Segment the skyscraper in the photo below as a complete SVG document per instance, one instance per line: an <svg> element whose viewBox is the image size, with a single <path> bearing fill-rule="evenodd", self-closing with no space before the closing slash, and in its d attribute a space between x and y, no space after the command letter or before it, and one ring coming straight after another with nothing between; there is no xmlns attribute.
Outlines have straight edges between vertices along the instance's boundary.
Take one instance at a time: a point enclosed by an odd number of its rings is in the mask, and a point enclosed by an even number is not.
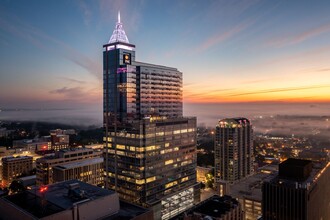
<svg viewBox="0 0 330 220"><path fill-rule="evenodd" d="M232 183L249 175L253 173L253 135L252 126L249 120L245 118L229 118L227 119L220 120L216 128L215 141L215 179L216 183L223 181L227 181Z"/></svg>
<svg viewBox="0 0 330 220"><path fill-rule="evenodd" d="M122 199L147 207L152 207L156 219L167 219L187 209L199 201L199 186L196 182L196 117L182 117L182 73L175 68L139 62L135 60L135 45L130 44L118 15L118 21L108 44L103 46L104 108L105 148L106 166L105 185L109 188L117 191Z"/></svg>
<svg viewBox="0 0 330 220"><path fill-rule="evenodd" d="M279 171L278 175L270 177L262 184L262 211L264 220L273 220L277 219L286 220L292 220L296 219L303 220L330 219L330 213L329 209L330 199L330 188L329 184L330 178L330 163L328 163L323 167L318 164L308 160L304 160L290 158L279 165Z"/></svg>

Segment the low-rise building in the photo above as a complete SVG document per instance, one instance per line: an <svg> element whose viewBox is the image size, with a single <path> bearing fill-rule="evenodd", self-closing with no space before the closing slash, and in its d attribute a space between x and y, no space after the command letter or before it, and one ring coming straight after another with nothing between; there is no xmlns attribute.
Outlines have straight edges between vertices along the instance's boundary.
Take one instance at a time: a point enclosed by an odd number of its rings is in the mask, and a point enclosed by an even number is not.
<svg viewBox="0 0 330 220"><path fill-rule="evenodd" d="M30 175L32 176L28 176L22 177L17 179L22 185L24 188L29 189L32 187L36 185L36 175Z"/></svg>
<svg viewBox="0 0 330 220"><path fill-rule="evenodd" d="M215 195L196 205L184 212L172 218L172 220L198 220L202 219L213 220L244 220L243 212L239 203L237 200L229 196L224 196L220 197L220 196Z"/></svg>
<svg viewBox="0 0 330 220"><path fill-rule="evenodd" d="M96 158L91 158L87 160L79 161L61 165L54 166L53 169L53 182L59 182L68 180L75 179L94 185L102 186L104 183L103 173L104 171L104 158L100 157Z"/></svg>
<svg viewBox="0 0 330 220"><path fill-rule="evenodd" d="M271 164L258 168L258 172L232 184L228 182L224 181L220 183L219 191L219 195L229 195L237 199L240 203L246 220L254 220L261 216L262 216L262 185L263 181L267 179L270 175L274 175L278 170L278 165L272 164Z"/></svg>
<svg viewBox="0 0 330 220"><path fill-rule="evenodd" d="M14 140L13 143L13 148L16 149L22 149L22 151L26 151L33 152L49 150L51 149L51 142L47 140L43 139L25 139L21 140Z"/></svg>
<svg viewBox="0 0 330 220"><path fill-rule="evenodd" d="M96 158L103 158L102 151L93 151L92 149L78 148L74 148L72 149L63 149L52 154L43 157L36 160L36 165L37 185L45 185L49 184L54 183L53 178L53 167L57 166L61 166L69 164L72 164L76 162L82 162L87 161L91 162L91 159ZM77 165L72 165L73 167Z"/></svg>
<svg viewBox="0 0 330 220"><path fill-rule="evenodd" d="M9 186L10 183L16 178L23 175L27 175L32 171L33 167L32 168L33 161L33 157L27 156L21 156L17 157L9 156L11 157L6 157L2 158L2 185L5 186Z"/></svg>
<svg viewBox="0 0 330 220"><path fill-rule="evenodd" d="M119 197L116 192L108 190L75 180L71 180L46 186L37 187L34 189L28 190L21 193L0 198L0 219L41 219L45 220L56 219L74 220L91 219L105 219L112 220L123 219L146 220L153 220L153 215L152 211L134 205L119 201Z"/></svg>
<svg viewBox="0 0 330 220"><path fill-rule="evenodd" d="M48 136L43 136L41 139L51 143L51 150L53 150L57 151L63 149L69 148L69 142L70 136L66 134L59 133L59 134L55 132L50 132L50 135Z"/></svg>
<svg viewBox="0 0 330 220"><path fill-rule="evenodd" d="M76 134L76 131L73 129L63 129L65 130L61 129L53 129L55 130L50 130L51 135L52 134L63 135L72 135Z"/></svg>

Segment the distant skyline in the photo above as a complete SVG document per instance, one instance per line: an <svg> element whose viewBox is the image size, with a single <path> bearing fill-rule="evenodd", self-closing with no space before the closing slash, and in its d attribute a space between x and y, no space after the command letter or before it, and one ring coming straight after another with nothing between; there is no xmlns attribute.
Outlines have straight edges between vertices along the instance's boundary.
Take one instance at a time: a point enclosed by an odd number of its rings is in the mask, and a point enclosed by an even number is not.
<svg viewBox="0 0 330 220"><path fill-rule="evenodd" d="M38 0L25 1L21 0L13 1L0 1L0 108L18 107L23 108L80 108L93 107L101 110L102 102L102 45L108 42L117 21L117 12L121 11L121 19L130 43L135 44L137 60L152 63L175 67L184 73L184 100L189 112L193 112L193 103L292 102L330 102L330 1L259 1L255 0L239 1L138 1L44 1Z"/></svg>

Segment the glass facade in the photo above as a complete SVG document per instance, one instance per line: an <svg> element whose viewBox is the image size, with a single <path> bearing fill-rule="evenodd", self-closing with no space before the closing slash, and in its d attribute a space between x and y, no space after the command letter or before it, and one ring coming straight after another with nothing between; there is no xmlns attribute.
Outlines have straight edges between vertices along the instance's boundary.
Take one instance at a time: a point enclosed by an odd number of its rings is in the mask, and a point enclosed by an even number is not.
<svg viewBox="0 0 330 220"><path fill-rule="evenodd" d="M179 213L199 202L199 185L196 181L196 118L182 117L182 73L175 68L139 62L135 61L135 46L127 43L117 42L104 45L103 59L104 95L105 161L105 184L107 188L117 191L122 199L147 207L152 207L155 219L169 219L173 213ZM169 198L175 198L179 196L186 198L185 202L177 200L182 206L175 207Z"/></svg>
<svg viewBox="0 0 330 220"><path fill-rule="evenodd" d="M138 111L142 117L154 115L157 115L169 117L182 117L182 73L173 68L169 68L159 67L152 65L145 65L141 64L138 69L139 69L139 90L137 91L139 104Z"/></svg>
<svg viewBox="0 0 330 220"><path fill-rule="evenodd" d="M115 116L117 124L123 124L130 123L135 120L139 120L148 117L158 116L171 118L174 117L182 117L182 73L174 68L167 67L143 63L135 61L135 51L120 48L113 48L107 45L103 55L104 61L103 65L104 91L104 117L108 111L108 120L113 123ZM130 59L127 64L124 58L127 54ZM132 48L136 47L132 44Z"/></svg>
<svg viewBox="0 0 330 220"><path fill-rule="evenodd" d="M164 198L175 195L179 192L189 187L196 185L196 134L196 118L174 118L170 119L159 119L155 121L151 119L145 119L135 123L135 127L141 129L122 130L116 134L113 131L109 132L108 157L108 169L106 174L109 188L115 190L116 188L116 178L117 180L117 191L122 199L144 206L149 207L158 203ZM199 201L195 198L190 204L187 208ZM165 212L166 206L162 206L161 212ZM198 188L195 193L199 195ZM174 207L168 207L173 211Z"/></svg>

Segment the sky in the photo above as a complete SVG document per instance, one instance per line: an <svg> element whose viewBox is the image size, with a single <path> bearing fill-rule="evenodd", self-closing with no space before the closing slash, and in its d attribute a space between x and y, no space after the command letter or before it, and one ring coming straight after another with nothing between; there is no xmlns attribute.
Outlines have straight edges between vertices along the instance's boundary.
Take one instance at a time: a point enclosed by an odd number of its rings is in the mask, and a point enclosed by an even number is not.
<svg viewBox="0 0 330 220"><path fill-rule="evenodd" d="M94 107L101 111L102 103L102 46L107 43L114 29L119 10L125 32L130 42L136 45L136 60L144 62L174 67L183 72L184 80L183 97L186 108L193 113L193 104L236 103L330 103L330 1L312 1L292 0L288 1L254 0L239 1L233 0L210 1L206 0L188 1L161 0L156 1L70 0L45 1L41 0L0 0L0 108L81 108Z"/></svg>

